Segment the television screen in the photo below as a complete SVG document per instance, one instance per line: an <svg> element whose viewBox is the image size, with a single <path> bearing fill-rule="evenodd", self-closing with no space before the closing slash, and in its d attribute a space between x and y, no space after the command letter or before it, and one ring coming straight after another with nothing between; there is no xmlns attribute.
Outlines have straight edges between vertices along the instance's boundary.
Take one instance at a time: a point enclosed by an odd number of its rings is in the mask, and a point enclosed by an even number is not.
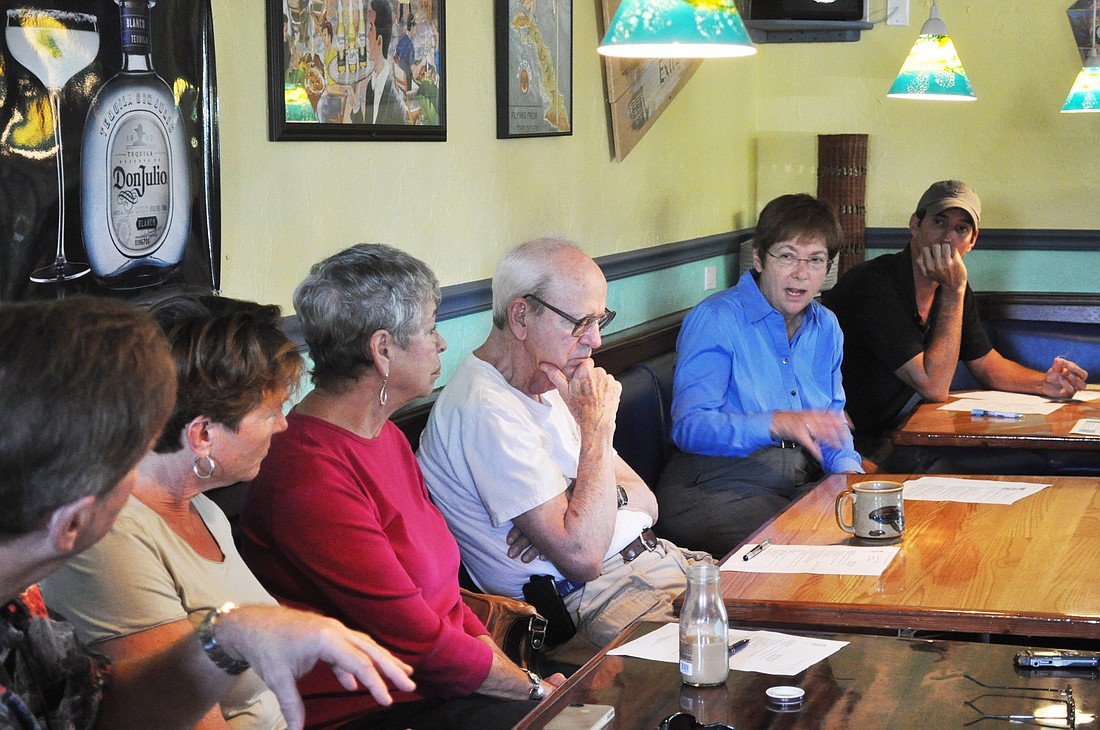
<svg viewBox="0 0 1100 730"><path fill-rule="evenodd" d="M863 19L863 0L748 0L747 6L746 18L756 20L843 20L847 21Z"/></svg>

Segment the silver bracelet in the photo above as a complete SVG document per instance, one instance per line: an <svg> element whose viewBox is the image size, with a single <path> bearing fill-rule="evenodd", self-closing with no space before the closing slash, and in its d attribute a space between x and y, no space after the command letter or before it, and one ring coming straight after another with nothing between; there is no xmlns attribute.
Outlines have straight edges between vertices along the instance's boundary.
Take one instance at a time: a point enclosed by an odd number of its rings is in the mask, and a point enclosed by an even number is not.
<svg viewBox="0 0 1100 730"><path fill-rule="evenodd" d="M220 668L231 675L238 675L250 668L249 663L242 659L232 659L218 643L215 633L217 618L234 610L238 607L232 602L227 602L220 607L209 611L203 619L197 630L198 637L205 654Z"/></svg>
<svg viewBox="0 0 1100 730"><path fill-rule="evenodd" d="M528 676L532 684L528 699L534 701L539 701L545 698L546 691L541 682L541 677L536 673L530 670L524 670Z"/></svg>

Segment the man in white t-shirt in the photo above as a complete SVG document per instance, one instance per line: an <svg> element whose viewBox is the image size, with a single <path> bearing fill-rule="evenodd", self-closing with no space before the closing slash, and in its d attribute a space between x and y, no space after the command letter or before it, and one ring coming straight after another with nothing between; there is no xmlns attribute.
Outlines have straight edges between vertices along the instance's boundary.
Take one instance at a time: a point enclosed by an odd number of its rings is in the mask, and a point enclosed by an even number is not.
<svg viewBox="0 0 1100 730"><path fill-rule="evenodd" d="M429 490L459 543L463 561L476 583L487 592L518 597L532 575L550 574L580 632L599 647L606 644L634 619L674 621L672 601L686 586L685 570L690 554L656 537L651 528L657 518L657 500L641 478L613 451L612 442L621 386L591 359L592 350L600 345L600 330L615 314L606 309L607 282L595 262L570 241L542 239L522 244L507 254L493 277L493 328L486 342L464 360L437 400L422 438L418 456Z"/></svg>

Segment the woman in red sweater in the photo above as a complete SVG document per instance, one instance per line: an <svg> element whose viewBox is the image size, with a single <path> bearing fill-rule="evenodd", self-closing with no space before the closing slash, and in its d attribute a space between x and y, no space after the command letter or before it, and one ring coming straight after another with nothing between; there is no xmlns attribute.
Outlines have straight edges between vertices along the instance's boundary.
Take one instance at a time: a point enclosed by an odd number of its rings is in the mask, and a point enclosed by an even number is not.
<svg viewBox="0 0 1100 730"><path fill-rule="evenodd" d="M517 667L493 644L484 627L461 600L458 587L459 552L443 518L431 502L407 438L387 419L400 407L431 392L440 373L440 354L447 345L434 326L440 295L436 277L424 263L396 249L379 244L359 244L319 262L295 292L294 303L314 365L311 376L315 387L288 416L289 429L277 435L256 479L250 485L242 513L245 559L266 588L283 603L309 608L337 618L352 627L367 630L398 657L413 665L418 694L395 693L395 707L381 709L368 693L336 695L332 677L316 671L300 682L310 727L429 728L510 728L564 677L542 679Z"/></svg>

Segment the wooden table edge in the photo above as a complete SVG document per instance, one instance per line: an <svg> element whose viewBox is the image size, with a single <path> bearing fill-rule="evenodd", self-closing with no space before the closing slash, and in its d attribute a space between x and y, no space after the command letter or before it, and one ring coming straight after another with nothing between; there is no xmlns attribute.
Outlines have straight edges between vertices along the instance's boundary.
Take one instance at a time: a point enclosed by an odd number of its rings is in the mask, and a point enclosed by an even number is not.
<svg viewBox="0 0 1100 730"><path fill-rule="evenodd" d="M661 624L650 622L643 622L635 621L626 627L617 637L583 665L544 701L521 720L518 724L514 726L513 730L524 730L539 720L544 719L548 721L558 713L565 705L561 704L564 694L594 671L599 664L604 660L610 650L614 649L634 639L641 629L647 629L642 635L657 629Z"/></svg>

